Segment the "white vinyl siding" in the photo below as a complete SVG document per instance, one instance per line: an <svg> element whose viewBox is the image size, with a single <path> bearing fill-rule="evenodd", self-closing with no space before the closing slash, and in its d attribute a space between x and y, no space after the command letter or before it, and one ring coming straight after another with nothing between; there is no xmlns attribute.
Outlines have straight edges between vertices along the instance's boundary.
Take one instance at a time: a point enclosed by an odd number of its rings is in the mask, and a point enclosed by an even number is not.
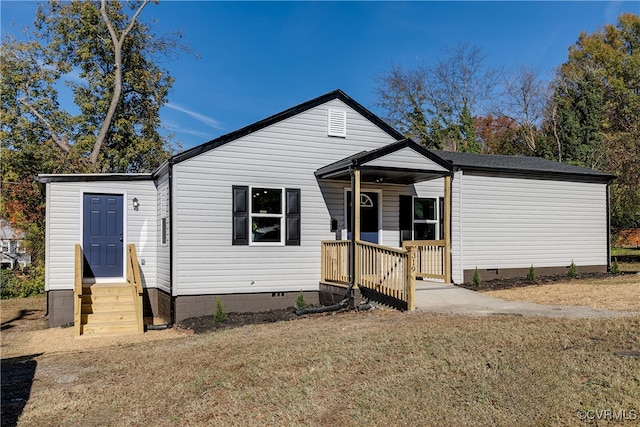
<svg viewBox="0 0 640 427"><path fill-rule="evenodd" d="M174 165L174 295L269 292L317 290L320 276L320 241L335 239L335 234L330 231L330 213L314 171L328 164L361 151L379 148L394 141L392 137L339 100L333 100L193 158ZM232 189L233 185L269 188L300 188L301 211L301 246L232 246ZM347 111L347 135L344 139L327 137L328 108ZM340 184L340 204L344 185Z"/></svg>
<svg viewBox="0 0 640 427"><path fill-rule="evenodd" d="M434 171L446 171L446 169L417 152L411 148L407 147L389 154L365 163L366 166L388 167L397 168L419 169Z"/></svg>
<svg viewBox="0 0 640 427"><path fill-rule="evenodd" d="M463 270L505 268L554 267L568 266L573 260L577 266L586 265L607 265L607 204L605 184L510 177L486 176L465 173L459 204L462 216L461 229L461 245L464 249L462 260ZM454 225L458 219L454 217Z"/></svg>
<svg viewBox="0 0 640 427"><path fill-rule="evenodd" d="M45 257L46 266L45 290L55 290L74 289L74 248L76 243L82 244L82 193L110 193L127 195L124 201L125 217L125 243L135 243L140 264L144 259L145 265L141 265L144 287L156 287L156 189L152 180L147 181L105 181L83 182L53 182L47 184L47 232L48 238ZM133 210L132 201L136 197L140 203L138 212Z"/></svg>
<svg viewBox="0 0 640 427"><path fill-rule="evenodd" d="M463 257L462 232L462 224L461 219L463 215L461 208L462 204L461 200L463 189L464 175L462 171L456 171L453 177L451 187L451 252L452 274L452 281L455 283L463 283L463 270L462 261Z"/></svg>

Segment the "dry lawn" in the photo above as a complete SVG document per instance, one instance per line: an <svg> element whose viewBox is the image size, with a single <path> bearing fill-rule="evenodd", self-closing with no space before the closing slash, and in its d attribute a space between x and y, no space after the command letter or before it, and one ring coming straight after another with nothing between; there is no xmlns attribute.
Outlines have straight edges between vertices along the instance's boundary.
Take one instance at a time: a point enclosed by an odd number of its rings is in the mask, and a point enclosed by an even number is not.
<svg viewBox="0 0 640 427"><path fill-rule="evenodd" d="M580 411L612 411L627 418L623 425L640 425L640 357L618 357L614 351L640 351L640 316L602 319L554 319L511 316L469 317L376 310L368 312L318 316L266 325L254 325L202 335L182 336L174 331L157 331L157 337L173 339L141 342L145 338L133 337L116 342L99 338L77 340L58 334L56 340L72 342L74 348L46 347L42 333L67 334L72 328L20 332L5 347L4 338L10 329L3 331L3 396L6 392L7 368L29 364L32 372L18 426L62 425L158 426L251 425L434 425L504 426L521 425L581 425ZM597 425L616 424L615 420L597 420ZM7 361L9 355L26 357Z"/></svg>
<svg viewBox="0 0 640 427"><path fill-rule="evenodd" d="M569 305L590 306L595 308L622 311L640 311L640 275L623 275L604 279L578 279L542 285L507 289L501 290L487 291L486 294L507 300L516 301L526 301L551 305Z"/></svg>
<svg viewBox="0 0 640 427"><path fill-rule="evenodd" d="M439 316L421 313L375 312L317 317L268 325L258 325L171 340L116 346L79 352L35 356L35 380L18 425L137 425L142 426L265 425L579 425L578 410L640 411L640 358L614 356L616 350L640 350L640 317L615 319L565 320L495 316L479 318Z"/></svg>

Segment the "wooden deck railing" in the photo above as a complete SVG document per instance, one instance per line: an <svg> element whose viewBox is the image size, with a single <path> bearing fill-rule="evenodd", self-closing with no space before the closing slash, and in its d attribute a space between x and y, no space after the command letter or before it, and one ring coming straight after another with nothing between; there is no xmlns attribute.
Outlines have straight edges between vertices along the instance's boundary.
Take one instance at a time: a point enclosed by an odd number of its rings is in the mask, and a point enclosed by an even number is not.
<svg viewBox="0 0 640 427"><path fill-rule="evenodd" d="M349 255L350 241L321 241L321 281L332 283L345 284L349 284Z"/></svg>
<svg viewBox="0 0 640 427"><path fill-rule="evenodd" d="M393 248L362 241L356 241L356 258L360 265L360 271L356 273L356 283L360 287L370 289L384 295L407 303L407 310L414 310L415 281L416 261L414 249L412 248L406 250Z"/></svg>
<svg viewBox="0 0 640 427"><path fill-rule="evenodd" d="M416 270L416 277L432 279L442 279L447 281L450 276L450 268L448 258L445 251L445 240L423 240L419 241L407 241L403 242L404 249L415 248L417 261Z"/></svg>
<svg viewBox="0 0 640 427"><path fill-rule="evenodd" d="M79 337L81 333L81 315L82 309L83 279L83 267L84 261L82 248L80 244L75 244L75 261L74 274L75 278L74 289L74 336Z"/></svg>
<svg viewBox="0 0 640 427"><path fill-rule="evenodd" d="M144 333L143 312L143 290L141 277L135 244L127 244L127 271L126 280L132 287L133 294L139 333Z"/></svg>
<svg viewBox="0 0 640 427"><path fill-rule="evenodd" d="M415 294L416 250L411 247L406 250L393 248L357 240L355 254L356 263L355 274L355 285L360 288L369 289L385 296L406 304L408 310L415 310ZM346 285L349 283L349 241L323 241L321 245L321 281Z"/></svg>

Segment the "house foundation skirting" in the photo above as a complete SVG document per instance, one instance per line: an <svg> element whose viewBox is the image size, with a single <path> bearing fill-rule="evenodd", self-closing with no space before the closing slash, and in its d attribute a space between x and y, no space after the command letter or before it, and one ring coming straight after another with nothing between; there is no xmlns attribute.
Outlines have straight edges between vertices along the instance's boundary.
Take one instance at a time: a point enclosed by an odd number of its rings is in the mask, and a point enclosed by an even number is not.
<svg viewBox="0 0 640 427"><path fill-rule="evenodd" d="M347 286L336 285L324 282L320 282L319 287L319 303L326 306L331 305L338 303L344 299ZM358 288L353 288L354 305L358 305L362 301L362 296Z"/></svg>
<svg viewBox="0 0 640 427"><path fill-rule="evenodd" d="M159 289L150 288L148 289L144 289L143 300L143 309L144 323L147 325L159 325L171 323L171 298L170 294Z"/></svg>
<svg viewBox="0 0 640 427"><path fill-rule="evenodd" d="M51 290L47 292L47 301L48 321L49 327L57 327L71 325L74 321L74 290Z"/></svg>
<svg viewBox="0 0 640 427"><path fill-rule="evenodd" d="M178 323L188 318L215 314L216 305L216 299L219 298L223 305L225 311L229 313L234 312L258 312L279 309L293 308L295 305L295 300L298 296L300 292L297 291L293 292L273 292L212 295L178 296L174 297L175 318L175 322ZM303 295L306 302L314 305L319 303L318 291L304 291Z"/></svg>
<svg viewBox="0 0 640 427"><path fill-rule="evenodd" d="M529 271L529 267L525 268L507 268L485 269L478 269L481 281L487 281L495 279L518 278L526 278ZM568 271L568 266L564 267L538 267L534 265L535 275L539 277L543 276L562 275L567 275ZM606 265L596 265L592 266L576 266L576 270L578 274L583 273L599 273L608 271ZM464 270L464 283L470 283L473 281L473 277L475 273L475 269L470 270Z"/></svg>

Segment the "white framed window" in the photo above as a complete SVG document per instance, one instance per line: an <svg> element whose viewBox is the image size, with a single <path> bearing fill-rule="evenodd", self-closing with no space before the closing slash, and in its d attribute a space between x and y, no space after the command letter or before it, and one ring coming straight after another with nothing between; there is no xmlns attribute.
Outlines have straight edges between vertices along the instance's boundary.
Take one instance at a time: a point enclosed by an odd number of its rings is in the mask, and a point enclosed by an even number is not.
<svg viewBox="0 0 640 427"><path fill-rule="evenodd" d="M8 253L10 250L10 241L8 240L2 240L1 243L1 251L5 253Z"/></svg>
<svg viewBox="0 0 640 427"><path fill-rule="evenodd" d="M412 233L413 231L413 240L438 240L440 237L439 216L438 198L422 198L414 197L413 222Z"/></svg>
<svg viewBox="0 0 640 427"><path fill-rule="evenodd" d="M251 228L249 245L284 245L284 225L283 227L285 205L284 188L250 187L250 198L249 221Z"/></svg>
<svg viewBox="0 0 640 427"><path fill-rule="evenodd" d="M16 252L22 254L26 253L26 248L25 250L24 242L21 240L20 240L16 242Z"/></svg>

